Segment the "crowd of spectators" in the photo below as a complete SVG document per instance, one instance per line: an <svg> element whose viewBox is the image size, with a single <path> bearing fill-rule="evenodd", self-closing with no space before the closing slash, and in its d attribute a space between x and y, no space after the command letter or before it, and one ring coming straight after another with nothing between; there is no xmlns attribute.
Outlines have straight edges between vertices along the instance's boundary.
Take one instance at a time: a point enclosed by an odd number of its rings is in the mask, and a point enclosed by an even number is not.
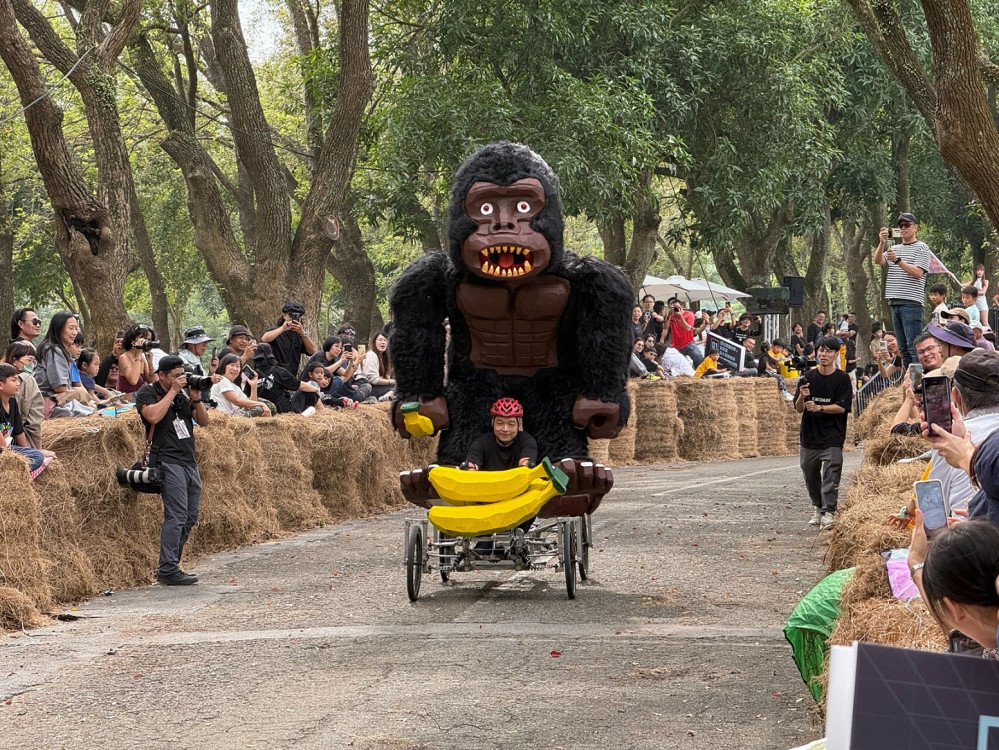
<svg viewBox="0 0 999 750"><path fill-rule="evenodd" d="M158 383L159 364L169 355L180 361L187 375L211 378L212 387L203 394L205 404L235 417L266 417L281 413L310 414L327 409L355 408L360 404L393 399L395 382L386 329L373 334L369 348L355 346L356 329L346 322L318 348L303 326L304 305L291 300L283 306L280 319L257 340L245 325L232 325L221 349L207 349L214 340L201 325L188 328L176 353L164 351L153 327L138 322L116 332L112 350L102 357L96 349L86 346L78 315L64 311L53 313L44 336L42 320L33 308L18 308L11 317L9 342L0 361L0 450L8 448L26 456L34 473L52 458L40 448L42 420L93 415L99 412L113 415L134 405L135 395L146 385Z"/></svg>

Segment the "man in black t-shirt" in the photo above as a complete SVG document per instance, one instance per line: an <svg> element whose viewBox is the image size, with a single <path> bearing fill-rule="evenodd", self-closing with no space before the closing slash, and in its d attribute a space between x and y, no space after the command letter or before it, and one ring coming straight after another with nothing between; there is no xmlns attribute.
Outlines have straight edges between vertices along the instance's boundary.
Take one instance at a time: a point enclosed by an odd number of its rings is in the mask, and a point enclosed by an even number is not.
<svg viewBox="0 0 999 750"><path fill-rule="evenodd" d="M806 334L806 342L814 344L821 338L822 330L825 325L826 319L826 313L823 309L817 312L813 322L809 324Z"/></svg>
<svg viewBox="0 0 999 750"><path fill-rule="evenodd" d="M492 418L492 432L482 434L472 443L467 454L466 462L468 470L501 471L522 466L531 466L538 462L536 439L528 433L522 431L523 408L519 402L511 398L501 398L494 403L490 411Z"/></svg>
<svg viewBox="0 0 999 750"><path fill-rule="evenodd" d="M282 367L291 373L299 373L302 352L311 355L317 353L317 348L311 339L306 333L301 321L305 313L305 307L298 301L289 301L282 307L282 318L277 322L276 327L264 333L261 337L261 342L270 344L278 365Z"/></svg>
<svg viewBox="0 0 999 750"><path fill-rule="evenodd" d="M816 350L817 367L806 372L799 381L794 401L796 411L802 415L800 434L800 464L815 512L808 523L825 528L832 524L837 507L839 485L842 467L842 449L845 441L848 415L852 404L853 391L850 376L836 368L840 345L836 337L824 337L819 340Z"/></svg>
<svg viewBox="0 0 999 750"><path fill-rule="evenodd" d="M259 398L269 401L275 405L277 413L299 413L305 408L300 400L292 400L291 394L301 391L315 394L319 394L319 388L311 383L301 381L277 363L270 345L262 342L257 348L253 356L253 363L258 375L257 393Z"/></svg>
<svg viewBox="0 0 999 750"><path fill-rule="evenodd" d="M156 371L157 382L144 384L135 395L138 412L147 431L152 430L150 465L160 468L163 479L162 498L164 509L157 580L164 585L190 585L198 582L197 576L183 571L179 565L184 546L198 518L202 487L196 459L193 431L193 420L203 427L209 422L200 391L188 387L183 359L173 354L161 358Z"/></svg>

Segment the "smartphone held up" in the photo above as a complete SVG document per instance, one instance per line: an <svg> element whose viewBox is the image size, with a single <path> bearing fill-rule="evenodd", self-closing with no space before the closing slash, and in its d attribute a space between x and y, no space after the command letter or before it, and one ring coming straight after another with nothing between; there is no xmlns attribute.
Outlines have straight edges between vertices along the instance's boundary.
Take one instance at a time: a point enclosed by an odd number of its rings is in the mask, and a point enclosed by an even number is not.
<svg viewBox="0 0 999 750"><path fill-rule="evenodd" d="M950 514L950 508L943 491L941 480L923 480L915 482L913 486L916 498L916 504L923 515L923 525L926 532L927 538L931 538L939 531L947 526L947 520Z"/></svg>
<svg viewBox="0 0 999 750"><path fill-rule="evenodd" d="M938 425L947 432L951 432L953 424L951 409L950 384L948 377L942 376L923 376L921 386L925 419L929 426Z"/></svg>

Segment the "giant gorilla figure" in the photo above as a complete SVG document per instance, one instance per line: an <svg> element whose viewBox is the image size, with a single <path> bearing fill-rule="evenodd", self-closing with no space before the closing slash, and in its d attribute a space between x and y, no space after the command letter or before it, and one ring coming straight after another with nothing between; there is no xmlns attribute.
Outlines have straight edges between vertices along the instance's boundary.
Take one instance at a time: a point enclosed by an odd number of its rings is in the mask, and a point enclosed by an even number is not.
<svg viewBox="0 0 999 750"><path fill-rule="evenodd" d="M614 437L627 420L630 406L625 387L632 340L630 317L634 296L630 282L619 268L595 257L579 257L563 250L563 221L558 179L542 158L525 146L501 141L483 148L467 160L455 176L450 206L448 254L430 253L407 267L389 291L394 323L389 344L397 383L392 420L402 436L409 437L398 403L419 400L421 412L441 431L437 458L441 464L461 464L473 439L490 429L490 405L500 396L516 397L525 406L524 429L536 437L540 457L587 459L587 437ZM450 321L451 338L445 387L445 318Z"/></svg>

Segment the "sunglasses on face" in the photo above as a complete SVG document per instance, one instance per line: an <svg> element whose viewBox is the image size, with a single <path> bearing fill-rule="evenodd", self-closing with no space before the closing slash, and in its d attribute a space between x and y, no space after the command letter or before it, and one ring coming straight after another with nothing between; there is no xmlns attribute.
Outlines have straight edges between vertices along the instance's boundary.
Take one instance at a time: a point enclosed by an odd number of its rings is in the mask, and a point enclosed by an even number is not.
<svg viewBox="0 0 999 750"><path fill-rule="evenodd" d="M912 226L911 222L901 222L896 225L900 228L907 228L911 226Z"/></svg>

